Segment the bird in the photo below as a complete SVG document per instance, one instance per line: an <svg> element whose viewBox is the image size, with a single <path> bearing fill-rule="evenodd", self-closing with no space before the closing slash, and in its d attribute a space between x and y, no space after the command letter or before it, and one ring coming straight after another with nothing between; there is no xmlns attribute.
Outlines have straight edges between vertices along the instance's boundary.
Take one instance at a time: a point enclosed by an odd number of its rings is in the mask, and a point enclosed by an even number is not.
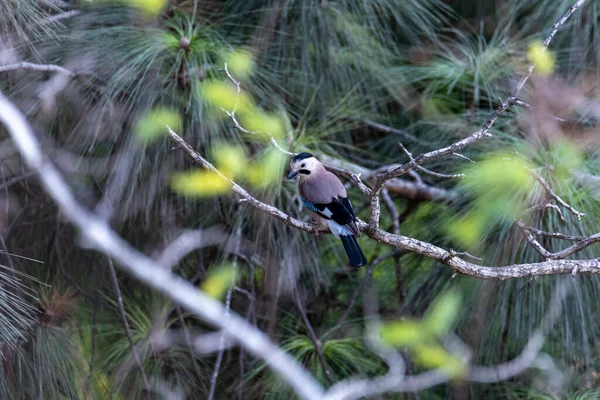
<svg viewBox="0 0 600 400"><path fill-rule="evenodd" d="M316 223L323 226L328 226L333 235L341 239L351 266L358 267L366 265L367 261L356 239L360 236L356 216L343 184L337 176L326 170L323 164L311 153L303 152L294 156L290 163L290 171L286 179L292 179L299 175L298 184L301 199L305 207L309 209L312 216Z"/></svg>

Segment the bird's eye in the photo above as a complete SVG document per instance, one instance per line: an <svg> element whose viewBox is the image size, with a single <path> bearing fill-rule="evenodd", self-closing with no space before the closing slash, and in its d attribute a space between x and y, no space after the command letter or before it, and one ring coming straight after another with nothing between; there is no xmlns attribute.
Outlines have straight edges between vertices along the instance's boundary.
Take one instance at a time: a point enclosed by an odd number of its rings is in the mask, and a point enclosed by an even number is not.
<svg viewBox="0 0 600 400"><path fill-rule="evenodd" d="M305 163L304 163L300 165L302 166L300 167L305 167Z"/></svg>

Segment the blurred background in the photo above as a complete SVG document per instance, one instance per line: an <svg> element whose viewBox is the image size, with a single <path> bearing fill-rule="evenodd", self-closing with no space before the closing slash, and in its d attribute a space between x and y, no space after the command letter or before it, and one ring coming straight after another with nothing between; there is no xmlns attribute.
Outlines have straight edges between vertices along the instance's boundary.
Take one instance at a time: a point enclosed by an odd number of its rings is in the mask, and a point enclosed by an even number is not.
<svg viewBox="0 0 600 400"><path fill-rule="evenodd" d="M210 240L180 261L172 270L195 285L234 279L236 284L216 292L232 309L263 331L327 385L351 376L366 377L384 374L388 366L364 343L363 282L372 286L382 320L420 319L440 295L451 289L459 302L451 329L471 350L473 363L492 365L516 357L546 314L558 276L494 282L454 275L452 269L420 255L403 252L362 236L360 242L371 266L350 270L341 243L330 235L312 236L241 203L213 175L202 170L168 137L167 124L204 157L262 201L308 222L295 182L285 180L290 157L272 145L271 139L288 152L310 151L326 163L360 173L368 185L370 173L391 164L410 161L399 142L414 155L446 146L475 132L512 93L532 62L539 66L519 95L521 101L498 118L488 136L456 155L440 158L424 166L441 174L467 174L457 179L416 170L389 184L382 210L381 228L482 258L481 264L497 266L545 260L527 243L514 220L544 231L579 237L595 234L599 217L600 175L597 120L600 116L600 4L589 0L559 30L545 54L541 43L574 0L297 0L122 1L0 0L0 88L26 115L50 160L61 170L79 201L105 218L132 245L153 258L184 231L201 229ZM163 349L152 342L156 331L211 332L210 327L123 273L113 282L108 258L87 248L21 160L8 134L0 127L0 279L0 397L4 399L130 399L163 398L172 391L187 399L291 399L295 394L260 362L238 348L227 349L219 362L218 379L212 382L218 354L196 354L186 341ZM497 384L470 384L457 380L416 393L375 396L390 399L600 399L599 278L578 275L575 287L543 349L554 360L551 374L533 371ZM534 169L564 201L587 216L581 218L556 204L526 170ZM359 218L369 221L369 199L349 182L348 192ZM411 374L439 365L405 351ZM541 237L539 242L554 253L571 244L555 237ZM590 246L568 258L599 258L599 247ZM319 356L315 343L321 343L324 362Z"/></svg>

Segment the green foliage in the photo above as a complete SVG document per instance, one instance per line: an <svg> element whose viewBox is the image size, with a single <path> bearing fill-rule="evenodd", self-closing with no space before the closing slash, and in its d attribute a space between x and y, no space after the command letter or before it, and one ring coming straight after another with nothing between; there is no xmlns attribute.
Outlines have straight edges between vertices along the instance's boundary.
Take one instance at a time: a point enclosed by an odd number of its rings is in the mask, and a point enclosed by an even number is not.
<svg viewBox="0 0 600 400"><path fill-rule="evenodd" d="M176 111L161 107L152 110L138 120L135 125L134 132L138 140L144 143L148 143L154 141L162 135L165 135L168 131L167 126L175 131L179 131L181 127L181 120Z"/></svg>
<svg viewBox="0 0 600 400"><path fill-rule="evenodd" d="M181 173L175 174L172 178L171 185L174 191L189 196L211 196L228 193L232 186L228 180L214 171L200 170L195 170L191 172Z"/></svg>
<svg viewBox="0 0 600 400"><path fill-rule="evenodd" d="M232 265L228 266L224 266L217 268L211 270L208 276L201 285L201 289L208 295L214 298L219 298L223 296L227 290L236 283L237 269Z"/></svg>
<svg viewBox="0 0 600 400"><path fill-rule="evenodd" d="M535 65L535 72L543 76L548 76L554 71L555 59L554 55L549 51L544 48L543 43L539 41L534 41L536 42L531 43L528 49L528 56L530 63Z"/></svg>
<svg viewBox="0 0 600 400"><path fill-rule="evenodd" d="M440 337L448 332L451 328L459 313L462 301L461 296L455 291L448 291L437 298L433 304L428 309L424 315L422 321L422 327L427 334L433 336Z"/></svg>
<svg viewBox="0 0 600 400"><path fill-rule="evenodd" d="M383 368L376 358L364 345L361 340L352 338L332 339L322 341L322 351L327 365L336 380L344 379L358 374L365 376L383 372ZM281 344L282 349L290 354L308 368L323 384L327 383L326 376L313 344L309 337L302 335L292 335ZM263 398L272 400L285 399L292 395L288 386L266 368L264 364L262 364L250 372L246 380L252 382L264 381L260 394L253 391L259 389L254 387L252 393Z"/></svg>
<svg viewBox="0 0 600 400"><path fill-rule="evenodd" d="M416 363L426 368L439 368L451 377L457 377L464 373L466 367L464 361L458 358L439 344L439 340L446 334L453 324L458 314L461 304L461 297L456 291L449 291L440 296L436 300L428 309L420 321L414 320L391 321L383 323L379 329L379 336L381 340L390 345L408 349L413 357Z"/></svg>
<svg viewBox="0 0 600 400"><path fill-rule="evenodd" d="M474 207L456 222L449 222L448 232L463 245L469 248L473 248L481 241L484 230L492 224L498 221L511 221L521 214L527 206L525 196L532 188L533 178L530 171L531 167L529 162L513 154L507 153L499 153L479 162L476 166L471 166L465 170L466 177L464 181L465 188L470 191L474 198Z"/></svg>

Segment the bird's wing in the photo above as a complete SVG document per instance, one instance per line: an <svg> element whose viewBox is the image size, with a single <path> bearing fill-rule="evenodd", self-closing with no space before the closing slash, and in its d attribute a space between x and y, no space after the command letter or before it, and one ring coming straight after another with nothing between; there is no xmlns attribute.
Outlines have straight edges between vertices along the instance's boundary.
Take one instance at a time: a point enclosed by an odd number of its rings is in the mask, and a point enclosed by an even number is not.
<svg viewBox="0 0 600 400"><path fill-rule="evenodd" d="M347 198L334 198L330 203L313 203L307 200L305 197L301 196L303 203L307 208L328 220L332 220L338 224L347 227L354 235L359 236L360 234L355 222L356 217L349 201Z"/></svg>
<svg viewBox="0 0 600 400"><path fill-rule="evenodd" d="M350 213L355 221L356 217L356 216L350 201L349 198L345 197L341 198L340 196L340 200L344 206Z"/></svg>

